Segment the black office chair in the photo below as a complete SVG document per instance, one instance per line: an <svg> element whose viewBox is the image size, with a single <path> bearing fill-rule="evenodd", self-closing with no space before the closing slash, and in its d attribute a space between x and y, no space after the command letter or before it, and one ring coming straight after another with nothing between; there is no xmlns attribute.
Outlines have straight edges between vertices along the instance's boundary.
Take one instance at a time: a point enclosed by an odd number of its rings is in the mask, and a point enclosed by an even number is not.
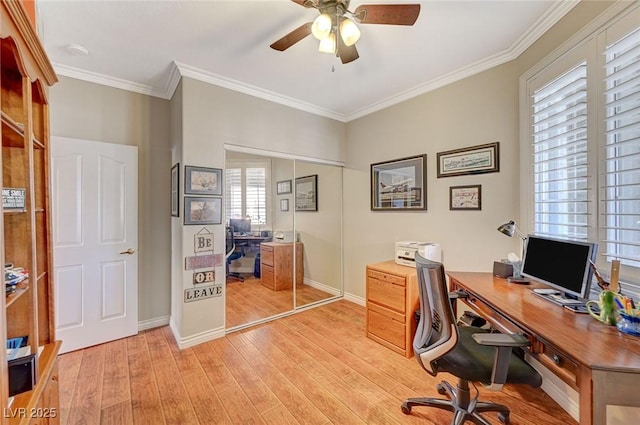
<svg viewBox="0 0 640 425"><path fill-rule="evenodd" d="M478 390L472 400L469 382L479 382L490 389L499 390L504 383L525 384L535 387L541 386L542 379L538 372L512 351L512 347L523 347L529 344L524 336L493 333L478 327L468 326L457 327L451 304L453 295L464 296L463 294L449 294L447 287L443 265L416 255L420 304L420 317L413 343L415 355L420 364L429 374L436 376L438 372L449 372L460 380L455 388L445 380L437 385L438 394L449 396L450 400L431 398L409 398L402 403L401 410L409 415L413 406L430 406L455 412L451 425L460 425L469 420L476 424L491 425L488 421L481 416L480 412L497 411L500 422L509 423L509 409L503 405L478 401Z"/></svg>
<svg viewBox="0 0 640 425"><path fill-rule="evenodd" d="M238 280L243 282L245 278L236 272L230 272L230 263L244 256L245 256L244 249L236 250L236 246L234 237L234 233L232 227L228 226L226 228L226 278L230 278Z"/></svg>

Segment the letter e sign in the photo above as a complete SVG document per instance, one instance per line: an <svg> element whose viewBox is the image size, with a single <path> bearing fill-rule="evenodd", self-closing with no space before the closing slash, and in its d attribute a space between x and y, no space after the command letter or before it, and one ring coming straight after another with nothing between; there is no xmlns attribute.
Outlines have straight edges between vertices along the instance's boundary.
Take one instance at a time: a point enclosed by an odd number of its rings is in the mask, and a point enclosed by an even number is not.
<svg viewBox="0 0 640 425"><path fill-rule="evenodd" d="M213 251L214 249L214 234L195 234L194 237L194 250L197 254L198 252Z"/></svg>

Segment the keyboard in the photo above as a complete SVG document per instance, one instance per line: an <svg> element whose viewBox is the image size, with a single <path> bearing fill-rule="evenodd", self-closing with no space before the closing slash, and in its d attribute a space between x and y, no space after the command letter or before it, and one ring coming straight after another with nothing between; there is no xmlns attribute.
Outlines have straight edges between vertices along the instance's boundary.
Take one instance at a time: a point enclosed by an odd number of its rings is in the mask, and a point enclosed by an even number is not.
<svg viewBox="0 0 640 425"><path fill-rule="evenodd" d="M576 313L588 313L588 311L585 304L572 304L570 305L564 305L564 307ZM595 315L599 314L599 308L596 304L591 306L591 310Z"/></svg>

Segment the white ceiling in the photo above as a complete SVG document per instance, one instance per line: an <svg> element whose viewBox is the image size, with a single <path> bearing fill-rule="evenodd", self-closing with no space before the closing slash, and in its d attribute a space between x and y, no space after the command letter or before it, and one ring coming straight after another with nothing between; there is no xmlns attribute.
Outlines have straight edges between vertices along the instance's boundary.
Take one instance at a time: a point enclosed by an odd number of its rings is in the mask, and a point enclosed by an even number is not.
<svg viewBox="0 0 640 425"><path fill-rule="evenodd" d="M283 52L272 50L269 45L303 23L312 21L319 13L288 0L185 1L181 0L83 1L38 0L39 33L58 74L170 99L181 74L342 121L354 119L515 58L576 4L577 0L428 1L352 0L351 11L361 4L388 3L421 3L421 12L414 26L359 25L362 35L356 45L361 58L344 66L336 56L317 52L317 41L311 35ZM65 47L72 43L89 49L89 56L73 56Z"/></svg>

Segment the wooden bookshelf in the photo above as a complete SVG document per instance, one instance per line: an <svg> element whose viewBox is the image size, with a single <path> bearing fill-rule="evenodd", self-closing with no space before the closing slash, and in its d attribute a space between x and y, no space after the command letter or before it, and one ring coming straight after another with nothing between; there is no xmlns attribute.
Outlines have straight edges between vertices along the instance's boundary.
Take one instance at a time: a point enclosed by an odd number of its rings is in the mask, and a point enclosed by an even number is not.
<svg viewBox="0 0 640 425"><path fill-rule="evenodd" d="M28 271L29 277L16 286L16 291L0 299L0 380L0 408L2 413L1 424L59 424L59 403L57 379L57 356L61 342L56 341L52 298L53 294L49 187L49 117L48 88L57 81L55 73L35 32L22 3L14 0L0 0L0 84L2 187L24 190L24 205L5 211L0 215L0 258L4 264L10 263ZM32 389L9 397L9 372L6 346L8 339L27 335L29 349L35 356L35 384Z"/></svg>

